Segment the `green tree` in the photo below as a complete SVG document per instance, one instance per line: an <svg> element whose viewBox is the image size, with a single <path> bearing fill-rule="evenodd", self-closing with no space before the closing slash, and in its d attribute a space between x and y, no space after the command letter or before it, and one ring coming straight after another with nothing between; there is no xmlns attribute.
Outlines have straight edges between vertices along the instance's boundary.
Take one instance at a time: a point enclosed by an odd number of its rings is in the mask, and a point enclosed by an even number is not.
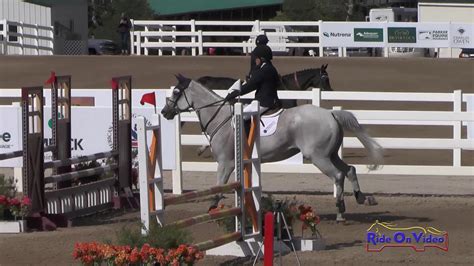
<svg viewBox="0 0 474 266"><path fill-rule="evenodd" d="M129 19L142 20L153 19L154 14L148 3L148 0L116 0L112 1L89 1L89 35L94 35L95 38L100 39L109 39L118 41L119 37L117 33L117 29L122 13L124 13Z"/></svg>
<svg viewBox="0 0 474 266"><path fill-rule="evenodd" d="M361 0L284 0L282 10L284 11L278 13L274 20L312 21L321 20L331 21L362 20L364 19L364 8L361 4Z"/></svg>

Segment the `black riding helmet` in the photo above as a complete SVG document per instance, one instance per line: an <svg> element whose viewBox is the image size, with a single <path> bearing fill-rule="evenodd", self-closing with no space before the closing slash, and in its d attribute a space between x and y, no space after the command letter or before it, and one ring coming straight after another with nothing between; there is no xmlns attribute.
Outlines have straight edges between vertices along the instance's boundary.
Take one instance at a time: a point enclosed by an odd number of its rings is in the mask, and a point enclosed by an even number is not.
<svg viewBox="0 0 474 266"><path fill-rule="evenodd" d="M263 35L258 35L256 39L256 44L257 46L262 45L266 45L269 41L267 37L268 36L261 34Z"/></svg>
<svg viewBox="0 0 474 266"><path fill-rule="evenodd" d="M262 46L257 46L253 51L254 56L257 58L262 58L266 60L267 61L273 60L272 51L269 46L264 45Z"/></svg>

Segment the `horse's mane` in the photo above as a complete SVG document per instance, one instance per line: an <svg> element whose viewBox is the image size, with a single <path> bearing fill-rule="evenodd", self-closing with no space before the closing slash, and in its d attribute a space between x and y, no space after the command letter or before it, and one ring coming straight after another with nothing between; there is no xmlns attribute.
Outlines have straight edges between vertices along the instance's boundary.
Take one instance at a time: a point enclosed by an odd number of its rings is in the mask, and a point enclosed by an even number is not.
<svg viewBox="0 0 474 266"><path fill-rule="evenodd" d="M305 69L291 73L284 75L283 77L293 76L295 73L302 74L307 74L311 72L315 72L319 74L320 72L320 68L309 68Z"/></svg>
<svg viewBox="0 0 474 266"><path fill-rule="evenodd" d="M207 90L211 94L215 97L217 97L217 99L222 99L222 97L220 96L212 90L202 84L198 81L196 80L194 80L192 81L201 87Z"/></svg>

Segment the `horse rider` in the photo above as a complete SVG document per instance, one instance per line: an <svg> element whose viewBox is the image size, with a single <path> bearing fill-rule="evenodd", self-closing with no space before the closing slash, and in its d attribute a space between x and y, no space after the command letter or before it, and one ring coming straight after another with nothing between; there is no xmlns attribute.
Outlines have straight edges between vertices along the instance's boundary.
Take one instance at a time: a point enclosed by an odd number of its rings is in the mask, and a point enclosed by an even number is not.
<svg viewBox="0 0 474 266"><path fill-rule="evenodd" d="M260 45L255 48L253 52L256 68L247 82L242 85L241 90L233 90L226 96L225 101L228 101L240 95L244 95L252 91L256 90L255 99L259 101L260 105L260 114L272 109L280 107L281 105L277 92L277 86L280 81L278 72L272 63L272 51L267 45ZM249 104L244 109L245 111L249 111ZM247 121L249 117L244 117Z"/></svg>
<svg viewBox="0 0 474 266"><path fill-rule="evenodd" d="M271 52L271 49L267 44L269 41L266 35L262 34L260 35L258 35L255 42L256 44L256 48L252 52L251 54L250 69L249 73L247 77L247 81L252 75L253 71L257 70L257 66L255 62L255 57L254 52L257 47L264 46L268 47L270 50ZM270 53L270 57L269 60L272 60L273 58L272 53Z"/></svg>

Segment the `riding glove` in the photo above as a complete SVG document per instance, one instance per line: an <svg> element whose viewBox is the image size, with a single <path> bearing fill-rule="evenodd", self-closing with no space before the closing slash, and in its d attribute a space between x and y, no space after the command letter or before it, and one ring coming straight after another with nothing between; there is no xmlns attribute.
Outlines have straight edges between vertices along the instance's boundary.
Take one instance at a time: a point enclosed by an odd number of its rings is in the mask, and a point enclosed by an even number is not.
<svg viewBox="0 0 474 266"><path fill-rule="evenodd" d="M240 91L234 90L225 97L224 101L228 101L233 99L240 95Z"/></svg>

